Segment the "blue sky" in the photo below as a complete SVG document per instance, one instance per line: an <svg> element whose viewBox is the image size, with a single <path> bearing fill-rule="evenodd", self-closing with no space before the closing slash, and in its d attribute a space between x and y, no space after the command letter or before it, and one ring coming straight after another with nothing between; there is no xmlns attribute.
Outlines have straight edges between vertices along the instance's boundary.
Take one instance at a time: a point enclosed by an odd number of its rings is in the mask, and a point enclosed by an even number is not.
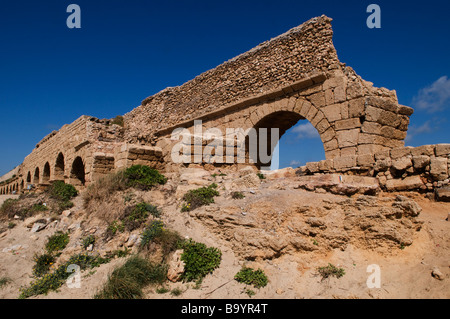
<svg viewBox="0 0 450 319"><path fill-rule="evenodd" d="M333 18L334 43L341 61L354 68L359 75L378 86L396 90L401 104L412 106L417 110L412 118L407 144L412 146L449 142L450 98L450 50L448 13L450 9L449 1L340 1L252 1L240 0L217 1L71 0L54 0L28 1L3 1L0 5L0 176L20 164L24 158L44 136L84 114L104 118L111 118L119 114L124 114L140 104L143 99L167 87L180 85L200 74L316 16L325 14ZM321 141L301 122L284 135L280 143L280 166L299 165L324 158ZM368 29L366 8L371 2L381 6L381 29ZM66 7L73 3L81 7L81 29L68 29Z"/></svg>

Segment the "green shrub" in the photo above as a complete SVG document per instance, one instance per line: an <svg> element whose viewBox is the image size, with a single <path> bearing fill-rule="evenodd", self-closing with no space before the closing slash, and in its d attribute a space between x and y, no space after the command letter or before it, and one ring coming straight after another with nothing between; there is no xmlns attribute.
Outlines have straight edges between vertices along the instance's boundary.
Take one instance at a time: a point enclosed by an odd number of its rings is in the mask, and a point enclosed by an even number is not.
<svg viewBox="0 0 450 319"><path fill-rule="evenodd" d="M133 230L140 227L145 222L151 214L154 218L160 217L161 213L156 206L149 204L145 202L142 202L134 206L127 207L124 214L121 218L123 222L125 228L129 231Z"/></svg>
<svg viewBox="0 0 450 319"><path fill-rule="evenodd" d="M231 196L234 199L241 199L245 198L245 195L241 192L236 191L232 193Z"/></svg>
<svg viewBox="0 0 450 319"><path fill-rule="evenodd" d="M60 231L58 231L48 239L48 241L46 245L46 248L47 252L51 253L56 251L60 251L64 249L67 245L69 242L69 235Z"/></svg>
<svg viewBox="0 0 450 319"><path fill-rule="evenodd" d="M143 297L142 288L150 284L162 283L165 281L167 274L167 266L160 264L154 264L145 259L138 256L133 256L122 266L114 270L109 277L107 282L101 291L95 295L95 299L140 299Z"/></svg>
<svg viewBox="0 0 450 319"><path fill-rule="evenodd" d="M221 260L222 253L219 249L212 247L208 247L204 244L195 242L191 239L180 244L181 248L184 250L181 256L181 260L183 260L185 264L185 270L181 277L184 281L193 281L200 280L210 273L212 273L215 269L219 267Z"/></svg>
<svg viewBox="0 0 450 319"><path fill-rule="evenodd" d="M0 288L2 288L8 284L10 281L11 283L11 279L8 277L1 277L0 280Z"/></svg>
<svg viewBox="0 0 450 319"><path fill-rule="evenodd" d="M83 239L82 244L83 248L86 249L91 245L94 245L96 240L95 236L93 235L89 235L87 236Z"/></svg>
<svg viewBox="0 0 450 319"><path fill-rule="evenodd" d="M317 269L322 278L322 280L327 278L331 276L333 276L337 278L339 278L345 275L345 270L342 268L338 268L332 264L330 263L329 262L328 266L322 267L320 267Z"/></svg>
<svg viewBox="0 0 450 319"><path fill-rule="evenodd" d="M115 220L107 227L106 233L107 235L107 237L111 237L115 235L118 232L123 232L125 229L123 222Z"/></svg>
<svg viewBox="0 0 450 319"><path fill-rule="evenodd" d="M220 195L216 189L218 185L214 183L207 187L203 187L196 189L190 191L184 195L183 200L187 203L182 207L182 211L190 211L202 206L207 205L214 203L214 197Z"/></svg>
<svg viewBox="0 0 450 319"><path fill-rule="evenodd" d="M266 179L265 175L261 173L257 173L257 176L260 177L258 178L262 180Z"/></svg>
<svg viewBox="0 0 450 319"><path fill-rule="evenodd" d="M141 236L141 247L144 247L148 245L157 237L162 235L163 231L164 224L162 221L157 220L153 221L152 221L150 225L146 227Z"/></svg>
<svg viewBox="0 0 450 319"><path fill-rule="evenodd" d="M156 170L144 165L135 165L125 170L124 175L126 179L126 184L130 187L134 187L139 188L144 190L148 190L155 186L159 184L164 184L167 182L167 178Z"/></svg>
<svg viewBox="0 0 450 319"><path fill-rule="evenodd" d="M255 270L252 269L252 268L244 267L235 275L234 279L240 283L244 283L248 285L252 285L256 288L260 288L266 286L268 282L267 276L265 274L261 269Z"/></svg>
<svg viewBox="0 0 450 319"><path fill-rule="evenodd" d="M78 195L78 192L74 186L70 184L66 184L62 181L55 181L50 187L48 191L51 197L60 201L65 202L70 200Z"/></svg>
<svg viewBox="0 0 450 319"><path fill-rule="evenodd" d="M120 115L117 116L112 120L112 124L114 124L118 125L122 127L124 127L124 117Z"/></svg>
<svg viewBox="0 0 450 319"><path fill-rule="evenodd" d="M34 257L35 265L32 272L35 277L41 277L49 272L51 265L55 262L55 258L52 254L48 253L45 253L41 255L37 255Z"/></svg>
<svg viewBox="0 0 450 319"><path fill-rule="evenodd" d="M13 218L16 215L20 216L21 218L25 218L26 216L26 212L24 212L21 208L19 204L19 199L8 199L6 200L5 200L0 208L0 213L5 216L9 218Z"/></svg>
<svg viewBox="0 0 450 319"><path fill-rule="evenodd" d="M32 282L29 286L20 290L20 294L19 298L22 299L37 295L44 294L48 293L50 291L59 289L65 282L69 278L72 273L67 271L68 267L71 265L78 265L80 268L80 270L84 270L88 268L92 268L97 267L102 264L109 260L105 259L88 255L79 254L73 256L65 263L57 268L54 272L46 274Z"/></svg>

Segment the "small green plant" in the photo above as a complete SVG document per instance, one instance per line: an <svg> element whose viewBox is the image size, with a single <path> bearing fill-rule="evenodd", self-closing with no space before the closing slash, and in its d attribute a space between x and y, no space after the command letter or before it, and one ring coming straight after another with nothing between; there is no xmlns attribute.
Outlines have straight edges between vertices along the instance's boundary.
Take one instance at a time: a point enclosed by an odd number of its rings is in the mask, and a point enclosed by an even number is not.
<svg viewBox="0 0 450 319"><path fill-rule="evenodd" d="M170 291L171 290L164 286L160 286L162 287L158 287L156 290L156 293L159 294L164 294Z"/></svg>
<svg viewBox="0 0 450 319"><path fill-rule="evenodd" d="M120 115L117 116L113 119L111 124L115 124L119 126L124 127L124 117Z"/></svg>
<svg viewBox="0 0 450 319"><path fill-rule="evenodd" d="M63 250L67 245L69 242L69 234L58 231L48 239L48 241L46 245L46 251L50 253Z"/></svg>
<svg viewBox="0 0 450 319"><path fill-rule="evenodd" d="M156 170L144 165L135 165L125 170L124 175L126 179L126 184L130 187L134 187L139 188L144 190L148 190L155 186L159 184L164 184L167 182L167 178Z"/></svg>
<svg viewBox="0 0 450 319"><path fill-rule="evenodd" d="M196 281L201 279L219 267L221 260L222 255L221 251L217 248L212 247L208 247L204 244L195 242L191 239L180 243L181 249L184 250L181 256L181 260L185 262L185 268L184 272L180 277L185 281Z"/></svg>
<svg viewBox="0 0 450 319"><path fill-rule="evenodd" d="M190 191L184 195L183 199L186 203L182 207L182 211L190 211L202 206L207 205L214 203L214 197L220 195L216 189L218 185L214 183L207 187L203 187L196 189Z"/></svg>
<svg viewBox="0 0 450 319"><path fill-rule="evenodd" d="M319 246L317 245L319 245L317 241L314 239L312 239L312 241L313 245Z"/></svg>
<svg viewBox="0 0 450 319"><path fill-rule="evenodd" d="M9 222L8 225L8 229L11 229L15 227L17 225L13 222Z"/></svg>
<svg viewBox="0 0 450 319"><path fill-rule="evenodd" d="M266 179L265 175L261 173L257 173L257 177L258 175L259 179L264 180Z"/></svg>
<svg viewBox="0 0 450 319"><path fill-rule="evenodd" d="M11 279L7 277L1 277L0 280L0 289L7 285L7 284L11 282Z"/></svg>
<svg viewBox="0 0 450 319"><path fill-rule="evenodd" d="M235 191L234 193L233 191L231 195L232 199L241 199L245 198L245 195L241 192Z"/></svg>
<svg viewBox="0 0 450 319"><path fill-rule="evenodd" d="M109 277L107 282L101 291L95 295L95 299L141 299L143 296L142 288L150 284L161 284L165 281L167 274L167 266L160 264L154 264L149 261L148 260L138 256L133 256L122 266L115 269Z"/></svg>
<svg viewBox="0 0 450 319"><path fill-rule="evenodd" d="M70 184L67 184L63 181L55 181L48 190L50 197L57 200L59 206L59 210L62 211L72 208L75 205L71 201L71 199L77 196L78 192L74 186Z"/></svg>
<svg viewBox="0 0 450 319"><path fill-rule="evenodd" d="M322 279L323 280L332 276L337 277L335 278L340 278L345 275L345 270L342 268L338 268L332 264L330 263L329 262L328 266L318 268L318 273L321 275Z"/></svg>
<svg viewBox="0 0 450 319"><path fill-rule="evenodd" d="M254 296L256 293L254 290L249 289L245 289L245 292L250 298Z"/></svg>
<svg viewBox="0 0 450 319"><path fill-rule="evenodd" d="M31 209L33 213L34 212L41 212L50 210L48 208L48 207L42 204L37 204L33 205Z"/></svg>
<svg viewBox="0 0 450 319"><path fill-rule="evenodd" d="M248 285L252 285L256 288L260 288L266 286L268 282L267 276L265 274L261 269L255 270L252 269L252 268L244 267L235 275L234 279L240 283L244 283Z"/></svg>
<svg viewBox="0 0 450 319"><path fill-rule="evenodd" d="M181 288L174 288L170 293L171 295L176 296L180 296L183 292Z"/></svg>
<svg viewBox="0 0 450 319"><path fill-rule="evenodd" d="M83 248L86 249L91 245L94 245L96 240L95 236L93 235L89 235L87 236L83 239L82 244Z"/></svg>
<svg viewBox="0 0 450 319"><path fill-rule="evenodd" d="M68 201L77 196L78 192L74 186L70 184L66 184L65 182L61 181L56 181L50 186L49 191L49 195L53 198L62 201Z"/></svg>
<svg viewBox="0 0 450 319"><path fill-rule="evenodd" d="M48 253L45 253L41 255L35 255L34 259L35 263L35 265L33 268L32 272L35 277L41 277L49 272L50 268L54 263L55 262L55 258L52 254Z"/></svg>
<svg viewBox="0 0 450 319"><path fill-rule="evenodd" d="M125 229L125 227L121 221L114 220L107 228L107 235L110 237L114 236L117 232L123 232Z"/></svg>
<svg viewBox="0 0 450 319"><path fill-rule="evenodd" d="M151 242L157 237L161 235L163 232L164 223L162 221L156 220L152 221L148 227L146 227L141 236L141 245L142 247L146 246Z"/></svg>

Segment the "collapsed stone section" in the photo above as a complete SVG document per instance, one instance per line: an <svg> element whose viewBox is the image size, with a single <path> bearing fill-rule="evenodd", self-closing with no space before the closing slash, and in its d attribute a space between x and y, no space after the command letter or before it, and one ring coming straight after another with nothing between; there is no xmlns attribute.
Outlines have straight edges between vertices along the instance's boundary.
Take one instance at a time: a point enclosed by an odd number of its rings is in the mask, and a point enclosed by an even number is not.
<svg viewBox="0 0 450 319"><path fill-rule="evenodd" d="M409 147L397 148L366 155L341 157L334 159L329 159L318 162L311 162L302 167L297 170L297 175L330 174L338 173L350 175L360 175L376 177L382 189L389 191L401 191L410 190L433 191L446 185L450 184L450 144L438 144L436 145L427 145L416 147Z"/></svg>

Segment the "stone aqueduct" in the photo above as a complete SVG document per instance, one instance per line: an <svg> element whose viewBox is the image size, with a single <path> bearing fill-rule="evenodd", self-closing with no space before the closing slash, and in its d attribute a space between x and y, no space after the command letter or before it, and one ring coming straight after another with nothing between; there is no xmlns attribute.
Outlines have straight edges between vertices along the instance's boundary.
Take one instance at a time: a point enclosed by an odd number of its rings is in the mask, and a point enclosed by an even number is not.
<svg viewBox="0 0 450 319"><path fill-rule="evenodd" d="M181 166L171 161L171 150L178 141L171 138L173 130L184 127L194 134L194 121L201 120L205 130L214 127L226 132L226 128L279 128L281 135L301 119L307 120L317 129L323 143L326 159L317 163L310 163L306 166L309 173L326 172L336 172L377 176L382 183L389 178L388 170L393 167L402 179L422 174L420 182L416 179L411 184L413 188L431 189L448 181L450 145L426 146L414 149L403 147L413 109L399 104L395 91L373 87L372 83L364 81L349 67L339 61L332 39L331 19L325 16L313 19L213 69L178 87L166 89L144 100L141 105L124 116L124 127L114 124L109 120L100 120L94 117L84 116L45 137L15 170L6 175L0 183L0 194L22 192L33 187L44 187L57 180L63 180L79 187L86 186L108 173L137 164L148 165L162 170L173 171ZM402 165L397 163L399 159L409 159ZM430 175L431 180L424 180L423 173ZM201 145L206 146L207 142L203 140Z"/></svg>

